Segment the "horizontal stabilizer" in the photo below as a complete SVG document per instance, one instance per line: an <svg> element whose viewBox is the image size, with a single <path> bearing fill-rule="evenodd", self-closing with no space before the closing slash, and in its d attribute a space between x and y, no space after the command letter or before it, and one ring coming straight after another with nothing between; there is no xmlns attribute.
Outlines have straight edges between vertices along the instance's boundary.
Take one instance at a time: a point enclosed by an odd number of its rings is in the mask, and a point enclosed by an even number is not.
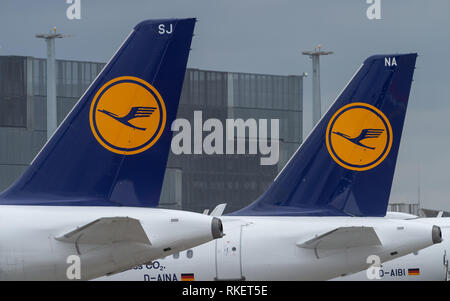
<svg viewBox="0 0 450 301"><path fill-rule="evenodd" d="M227 204L228 203L224 203L217 205L211 213L210 215L213 216L222 216L223 212L225 211Z"/></svg>
<svg viewBox="0 0 450 301"><path fill-rule="evenodd" d="M104 217L96 220L61 236L54 238L59 241L78 244L107 244L117 242L131 242L151 245L150 241L143 228L139 220L127 217Z"/></svg>
<svg viewBox="0 0 450 301"><path fill-rule="evenodd" d="M323 249L327 250L334 249L344 249L369 246L382 245L375 231L372 227L340 227L321 235L305 241L297 242L297 247L312 249Z"/></svg>

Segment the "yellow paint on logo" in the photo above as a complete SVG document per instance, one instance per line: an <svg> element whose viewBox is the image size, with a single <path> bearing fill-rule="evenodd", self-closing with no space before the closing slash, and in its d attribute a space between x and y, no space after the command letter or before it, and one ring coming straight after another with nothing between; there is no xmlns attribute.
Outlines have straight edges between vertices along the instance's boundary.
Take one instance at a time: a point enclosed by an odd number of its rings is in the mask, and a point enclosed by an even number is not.
<svg viewBox="0 0 450 301"><path fill-rule="evenodd" d="M140 78L128 76L124 76L113 79L102 86L95 95L91 104L89 117L91 130L97 141L105 148L115 153L129 155L140 153L148 149L156 143L164 130L166 121L166 110L164 102L158 91L151 85Z"/></svg>
<svg viewBox="0 0 450 301"><path fill-rule="evenodd" d="M326 145L329 153L336 163L343 167L351 170L362 171L368 170L373 168L380 164L386 157L391 149L393 136L392 129L388 119L380 110L371 105L364 103L351 103L338 110L329 121L326 133Z"/></svg>

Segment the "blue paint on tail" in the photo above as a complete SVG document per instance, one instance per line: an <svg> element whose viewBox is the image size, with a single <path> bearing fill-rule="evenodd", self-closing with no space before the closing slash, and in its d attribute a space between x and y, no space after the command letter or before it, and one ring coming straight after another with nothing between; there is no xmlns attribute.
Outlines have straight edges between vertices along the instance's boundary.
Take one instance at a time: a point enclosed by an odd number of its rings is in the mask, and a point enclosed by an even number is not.
<svg viewBox="0 0 450 301"><path fill-rule="evenodd" d="M28 205L91 206L135 206L154 207L158 205L172 136L170 125L176 117L192 37L196 19L168 19L166 20L148 20L137 25L132 32L55 133L22 176L9 188L0 195L0 204ZM116 129L107 133L106 124ZM123 106L122 100L129 101L128 107ZM137 137L142 140L138 146L135 142ZM152 134L144 134L149 127ZM152 121L145 126L146 119Z"/></svg>
<svg viewBox="0 0 450 301"><path fill-rule="evenodd" d="M408 101L417 54L376 55L368 58L331 107L291 159L266 192L250 205L229 215L243 216L384 216L387 209Z"/></svg>

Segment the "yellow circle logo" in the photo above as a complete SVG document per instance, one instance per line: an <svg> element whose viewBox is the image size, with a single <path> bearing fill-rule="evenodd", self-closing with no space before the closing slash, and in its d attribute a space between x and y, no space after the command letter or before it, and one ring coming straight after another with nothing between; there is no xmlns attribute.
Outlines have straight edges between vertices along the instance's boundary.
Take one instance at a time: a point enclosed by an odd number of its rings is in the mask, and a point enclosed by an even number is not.
<svg viewBox="0 0 450 301"><path fill-rule="evenodd" d="M378 109L371 105L364 103L351 103L338 110L329 121L326 133L326 145L329 153L336 163L347 169L359 171L363 171L371 169L380 164L386 157L391 149L393 136L391 126L386 116Z"/></svg>
<svg viewBox="0 0 450 301"><path fill-rule="evenodd" d="M140 78L128 76L122 76L114 79L103 85L95 95L91 104L89 117L91 130L97 141L105 148L115 153L127 155L137 154L146 150L156 143L160 137L165 127L166 119L166 110L164 102L161 96L153 86Z"/></svg>

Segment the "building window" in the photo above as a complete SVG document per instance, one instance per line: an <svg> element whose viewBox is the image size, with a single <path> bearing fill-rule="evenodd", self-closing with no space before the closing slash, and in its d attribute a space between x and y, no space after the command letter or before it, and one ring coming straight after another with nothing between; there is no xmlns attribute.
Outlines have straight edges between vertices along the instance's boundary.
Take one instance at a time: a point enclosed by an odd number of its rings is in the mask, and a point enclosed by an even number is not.
<svg viewBox="0 0 450 301"><path fill-rule="evenodd" d="M26 77L26 58L22 57L10 57L6 56L0 58L0 126L13 127L26 127L27 117Z"/></svg>

